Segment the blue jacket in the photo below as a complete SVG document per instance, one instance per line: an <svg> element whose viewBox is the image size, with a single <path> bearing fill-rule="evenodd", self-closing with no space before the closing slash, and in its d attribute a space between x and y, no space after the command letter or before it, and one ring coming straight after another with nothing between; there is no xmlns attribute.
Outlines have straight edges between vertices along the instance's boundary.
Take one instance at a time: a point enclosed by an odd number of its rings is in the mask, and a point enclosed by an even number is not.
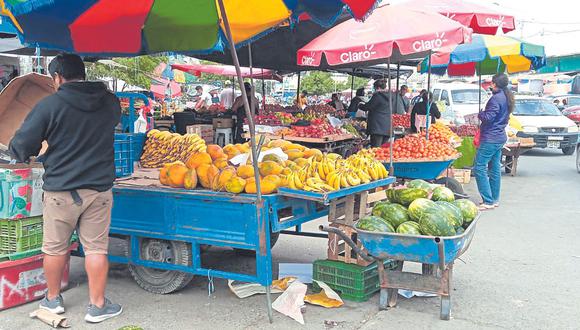
<svg viewBox="0 0 580 330"><path fill-rule="evenodd" d="M492 96L487 103L484 111L479 112L478 117L481 121L480 130L480 143L499 143L503 144L507 141L507 137L505 129L508 124L509 120L508 101L505 93L501 90L497 91L494 91Z"/></svg>

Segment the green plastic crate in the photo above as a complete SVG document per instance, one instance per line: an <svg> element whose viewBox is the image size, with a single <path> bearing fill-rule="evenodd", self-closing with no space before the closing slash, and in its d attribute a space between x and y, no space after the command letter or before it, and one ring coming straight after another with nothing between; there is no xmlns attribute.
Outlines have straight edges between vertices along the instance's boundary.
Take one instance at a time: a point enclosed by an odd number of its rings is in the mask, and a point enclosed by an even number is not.
<svg viewBox="0 0 580 330"><path fill-rule="evenodd" d="M340 261L322 260L316 260L313 265L313 279L324 282L334 290L338 292L343 299L359 302L367 301L370 297L380 289L378 273L376 262L366 267L353 264L348 264ZM397 265L395 261L388 260L384 262L385 269L394 269ZM316 284L313 285L317 288Z"/></svg>
<svg viewBox="0 0 580 330"><path fill-rule="evenodd" d="M11 261L18 260L30 257L36 255L41 254L41 248L37 248L35 249L34 249L22 252L16 252L9 254L4 254L0 253L0 262L5 261Z"/></svg>
<svg viewBox="0 0 580 330"><path fill-rule="evenodd" d="M0 219L0 255L10 254L18 252L23 252L39 248L42 246L43 231L43 221L42 217L32 217L15 220Z"/></svg>

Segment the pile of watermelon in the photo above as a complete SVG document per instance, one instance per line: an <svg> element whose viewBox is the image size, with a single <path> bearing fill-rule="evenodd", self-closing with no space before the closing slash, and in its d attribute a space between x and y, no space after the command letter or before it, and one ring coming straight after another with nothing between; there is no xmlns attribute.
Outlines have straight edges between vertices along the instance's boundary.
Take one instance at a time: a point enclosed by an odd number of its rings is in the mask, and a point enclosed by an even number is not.
<svg viewBox="0 0 580 330"><path fill-rule="evenodd" d="M464 230L471 224L478 214L478 208L474 203L466 199L455 200L453 192L445 187L431 184L422 180L412 180L407 185L389 189L386 193L388 201L378 203L373 207L372 214L359 220L356 224L356 228L369 231L386 232L393 232L410 235L445 236L453 236L463 234Z"/></svg>

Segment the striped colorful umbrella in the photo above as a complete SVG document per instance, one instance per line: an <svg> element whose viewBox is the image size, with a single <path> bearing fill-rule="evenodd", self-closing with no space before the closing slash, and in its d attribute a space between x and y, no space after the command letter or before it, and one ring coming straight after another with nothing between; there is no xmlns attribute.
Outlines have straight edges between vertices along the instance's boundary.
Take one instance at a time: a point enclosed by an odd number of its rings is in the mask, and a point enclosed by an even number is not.
<svg viewBox="0 0 580 330"><path fill-rule="evenodd" d="M57 49L87 55L135 55L171 51L175 52L206 53L218 50L223 50L225 41L224 27L217 2L213 0L9 0L0 0L2 13L12 18L14 25L20 30L23 43L44 48ZM343 10L347 9L355 19L364 19L375 6L376 0L224 0L225 9L231 28L233 41L237 44L249 41L293 18L297 19L300 15L305 14L319 24L332 24Z"/></svg>
<svg viewBox="0 0 580 330"><path fill-rule="evenodd" d="M473 34L472 43L462 44L452 50L448 48L439 50L432 55L432 73L441 75L446 74L450 76L472 76L476 74L487 75L502 72L514 73L534 70L544 66L546 62L546 56L543 46L528 43L512 37L504 36L494 36ZM428 58L419 63L418 71L422 73L426 73L428 69Z"/></svg>

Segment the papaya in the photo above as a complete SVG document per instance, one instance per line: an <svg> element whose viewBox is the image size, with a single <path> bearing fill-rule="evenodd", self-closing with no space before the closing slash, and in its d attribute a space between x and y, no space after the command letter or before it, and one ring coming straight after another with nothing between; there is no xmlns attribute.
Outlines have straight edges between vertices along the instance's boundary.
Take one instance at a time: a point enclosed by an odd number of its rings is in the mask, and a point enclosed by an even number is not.
<svg viewBox="0 0 580 330"><path fill-rule="evenodd" d="M299 144L292 143L285 145L282 149L284 150L282 151L294 150L303 151L307 148L306 147Z"/></svg>
<svg viewBox="0 0 580 330"><path fill-rule="evenodd" d="M188 170L188 168L187 167L180 164L173 164L167 168L167 180L168 184L172 187L179 188L184 186L184 182L185 176Z"/></svg>
<svg viewBox="0 0 580 330"><path fill-rule="evenodd" d="M271 174L272 175L268 175L263 178L263 181L268 181L275 184L277 186L275 187L280 187L282 180L280 176Z"/></svg>
<svg viewBox="0 0 580 330"><path fill-rule="evenodd" d="M264 161L259 164L259 171L262 176L275 175L281 174L284 168L277 163L273 161Z"/></svg>
<svg viewBox="0 0 580 330"><path fill-rule="evenodd" d="M168 185L168 167L164 167L160 169L159 176L159 180L162 185Z"/></svg>
<svg viewBox="0 0 580 330"><path fill-rule="evenodd" d="M273 140L267 145L271 148L282 148L287 145L291 144L291 142L286 140L280 139L276 139L278 140Z"/></svg>
<svg viewBox="0 0 580 330"><path fill-rule="evenodd" d="M212 190L217 191L224 191L227 183L229 180L236 176L236 169L232 167L228 167L224 169L213 179L212 186Z"/></svg>
<svg viewBox="0 0 580 330"><path fill-rule="evenodd" d="M254 169L252 165L240 165L237 170L237 175L242 178L244 179L253 178L254 176Z"/></svg>
<svg viewBox="0 0 580 330"><path fill-rule="evenodd" d="M198 179L196 170L194 169L189 169L185 175L184 180L184 188L192 190L196 188L198 183Z"/></svg>
<svg viewBox="0 0 580 330"><path fill-rule="evenodd" d="M189 157L189 158L186 163L186 167L196 169L202 164L212 164L212 159L210 155L208 153L204 152L198 152Z"/></svg>
<svg viewBox="0 0 580 330"><path fill-rule="evenodd" d="M227 156L227 158L228 160L242 153L233 145L229 144L229 145L224 146L223 151Z"/></svg>
<svg viewBox="0 0 580 330"><path fill-rule="evenodd" d="M214 166L219 167L217 168L221 170L229 166L228 159L226 158L218 158L220 159L216 159L213 163Z"/></svg>
<svg viewBox="0 0 580 330"><path fill-rule="evenodd" d="M265 155L262 159L262 162L268 161L272 161L277 163L281 165L285 165L285 162L280 159L280 157L275 154L267 154L269 155Z"/></svg>
<svg viewBox="0 0 580 330"><path fill-rule="evenodd" d="M288 155L289 159L294 161L294 160L305 157L304 156L304 152L301 151L296 149L290 149L285 151L285 153Z"/></svg>
<svg viewBox="0 0 580 330"><path fill-rule="evenodd" d="M240 177L235 176L230 179L226 184L225 188L227 192L237 194L241 193L244 191L246 184L246 180Z"/></svg>
<svg viewBox="0 0 580 330"><path fill-rule="evenodd" d="M207 152L210 156L213 161L220 158L227 158L227 155L225 154L220 146L215 144L209 144L211 145L207 145Z"/></svg>
<svg viewBox="0 0 580 330"><path fill-rule="evenodd" d="M318 149L310 148L312 149L308 149L304 150L304 158L309 158L314 157L315 160L321 160L323 156L322 152Z"/></svg>
<svg viewBox="0 0 580 330"><path fill-rule="evenodd" d="M219 170L217 167L212 164L202 164L196 169L197 171L198 179L201 184L204 188L211 189L214 178L218 175L219 175Z"/></svg>
<svg viewBox="0 0 580 330"><path fill-rule="evenodd" d="M274 193L277 189L276 185L270 181L266 180L260 180L261 193L265 195L268 194ZM245 189L246 193L253 194L257 193L257 189L255 180L247 180L246 186Z"/></svg>

